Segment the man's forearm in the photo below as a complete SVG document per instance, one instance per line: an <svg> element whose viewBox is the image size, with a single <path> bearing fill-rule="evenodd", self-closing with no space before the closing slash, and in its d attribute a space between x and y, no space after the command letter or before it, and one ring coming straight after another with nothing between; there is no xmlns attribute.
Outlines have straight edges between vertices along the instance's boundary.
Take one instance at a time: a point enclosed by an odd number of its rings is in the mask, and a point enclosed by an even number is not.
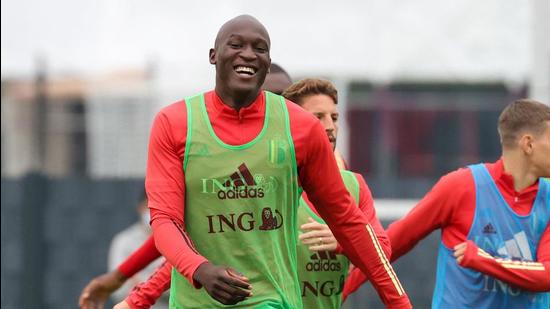
<svg viewBox="0 0 550 309"><path fill-rule="evenodd" d="M507 283L522 289L534 292L550 292L550 262L533 262L515 261L507 259L499 259L490 255L476 246L473 246L468 248L464 258L460 264L461 266L473 269Z"/></svg>
<svg viewBox="0 0 550 309"><path fill-rule="evenodd" d="M117 270L127 278L130 278L143 269L153 261L162 255L155 246L153 235L151 236L133 253L124 261L118 266Z"/></svg>
<svg viewBox="0 0 550 309"><path fill-rule="evenodd" d="M165 261L149 278L146 282L141 283L133 289L125 300L132 309L139 309L150 308L170 286L171 274L172 266Z"/></svg>
<svg viewBox="0 0 550 309"><path fill-rule="evenodd" d="M193 279L194 272L202 263L207 262L207 259L198 253L193 244L181 225L174 220L167 218L159 217L152 221L152 224L154 237L156 246L169 263L173 265L179 273L180 273L190 281L195 287L200 288L200 284Z"/></svg>

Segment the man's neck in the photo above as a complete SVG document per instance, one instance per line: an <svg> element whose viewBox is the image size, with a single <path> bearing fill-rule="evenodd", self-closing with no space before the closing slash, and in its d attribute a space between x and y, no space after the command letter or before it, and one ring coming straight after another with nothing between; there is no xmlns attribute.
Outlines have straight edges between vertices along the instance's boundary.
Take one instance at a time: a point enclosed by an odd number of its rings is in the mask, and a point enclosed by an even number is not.
<svg viewBox="0 0 550 309"><path fill-rule="evenodd" d="M539 178L533 170L531 165L521 152L521 150L517 150L503 151L502 158L504 169L506 173L512 176L514 183L514 188L516 192L520 192L526 188L534 184Z"/></svg>
<svg viewBox="0 0 550 309"><path fill-rule="evenodd" d="M250 105L255 101L258 96L260 92L259 91L253 92L234 92L236 91L231 92L223 90L216 86L215 92L219 96L223 103L233 108L238 111L242 108L246 107Z"/></svg>

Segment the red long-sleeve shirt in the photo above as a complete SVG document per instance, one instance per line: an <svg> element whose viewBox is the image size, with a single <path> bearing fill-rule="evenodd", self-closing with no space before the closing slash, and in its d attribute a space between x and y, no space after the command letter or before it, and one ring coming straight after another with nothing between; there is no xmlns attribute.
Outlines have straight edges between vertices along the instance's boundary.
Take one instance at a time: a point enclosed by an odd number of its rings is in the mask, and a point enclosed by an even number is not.
<svg viewBox="0 0 550 309"><path fill-rule="evenodd" d="M138 287L133 289L126 299L126 301L132 309L146 309L151 307L155 302L170 285L171 273L171 265L165 262L146 282L138 285ZM363 177L359 174L355 174L359 184L359 200L358 207L364 213L375 232L377 238L386 256L391 256L391 248L389 240L386 233L377 217L373 202L372 194ZM130 259L137 259L141 255L145 259L153 256L155 254L143 252L147 250L158 252L154 246L151 248L148 240L139 250L141 253L136 252ZM303 197L309 207L315 212L316 211L304 192ZM130 268L130 263L125 270L130 271L139 271L139 269ZM137 263L137 260L133 265L137 266L143 264L143 260ZM147 249L143 248L147 245Z"/></svg>
<svg viewBox="0 0 550 309"><path fill-rule="evenodd" d="M474 217L476 202L475 185L472 173L469 168L462 168L443 177L421 201L403 218L391 224L387 231L392 247L392 262L408 252L422 239L436 229L441 229L442 241L446 247L451 248L465 241ZM524 266L509 267L509 260L490 258L483 254L473 242L469 242L467 250L461 265L485 273L505 282L523 289L537 292L544 291L550 291L550 229L548 226L543 234L537 250L536 263L529 263ZM504 171L502 159L494 163L485 164L490 174L508 205L519 215L526 215L530 213L535 198L538 192L538 182L526 188L520 192L515 191L513 177ZM366 279L360 271L354 270L350 275L344 289L344 297L355 291Z"/></svg>
<svg viewBox="0 0 550 309"><path fill-rule="evenodd" d="M305 190L321 216L328 224L350 260L368 274L384 303L390 306L400 306L409 307L410 303L391 267L380 254L380 246L367 219L355 205L342 180L326 135L319 121L312 115L291 102L287 101L292 139L294 144L300 184ZM157 248L178 271L198 288L198 284L193 280L194 271L207 259L195 251L191 241L184 231L185 181L182 164L184 155L187 129L187 113L184 101L180 101L164 108L156 116L152 129L149 147L146 177L146 186L151 214L153 232ZM214 91L205 94L206 109L215 134L226 143L234 145L243 144L250 141L257 136L263 125L265 114L265 100L262 92L251 105L238 111L224 104Z"/></svg>
<svg viewBox="0 0 550 309"><path fill-rule="evenodd" d="M134 252L124 261L117 267L118 271L122 274L127 278L129 278L133 276L159 257L162 256L155 246L153 235L151 236Z"/></svg>
<svg viewBox="0 0 550 309"><path fill-rule="evenodd" d="M139 284L133 288L128 296L125 300L132 309L147 309L154 305L157 299L160 298L163 293L170 288L172 266L166 260L148 279L148 280Z"/></svg>

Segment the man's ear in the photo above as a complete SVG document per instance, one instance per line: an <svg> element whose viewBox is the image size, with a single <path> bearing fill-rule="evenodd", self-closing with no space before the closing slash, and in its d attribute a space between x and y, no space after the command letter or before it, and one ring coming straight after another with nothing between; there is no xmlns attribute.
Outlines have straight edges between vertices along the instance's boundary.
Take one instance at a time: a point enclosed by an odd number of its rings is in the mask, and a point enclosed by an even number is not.
<svg viewBox="0 0 550 309"><path fill-rule="evenodd" d="M211 64L215 65L216 63L216 52L214 48L211 48L209 51L209 60L210 64Z"/></svg>
<svg viewBox="0 0 550 309"><path fill-rule="evenodd" d="M518 142L519 146L525 154L530 155L532 154L533 150L533 145L534 139L532 135L530 134L525 134L521 136Z"/></svg>

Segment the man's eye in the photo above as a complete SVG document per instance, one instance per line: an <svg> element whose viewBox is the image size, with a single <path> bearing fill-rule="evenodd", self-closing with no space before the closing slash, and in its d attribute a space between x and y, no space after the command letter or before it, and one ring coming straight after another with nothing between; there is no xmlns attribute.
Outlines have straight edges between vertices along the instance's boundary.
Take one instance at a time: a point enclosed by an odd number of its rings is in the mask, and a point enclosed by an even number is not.
<svg viewBox="0 0 550 309"><path fill-rule="evenodd" d="M236 43L230 43L229 45L233 48L239 48L243 45Z"/></svg>

